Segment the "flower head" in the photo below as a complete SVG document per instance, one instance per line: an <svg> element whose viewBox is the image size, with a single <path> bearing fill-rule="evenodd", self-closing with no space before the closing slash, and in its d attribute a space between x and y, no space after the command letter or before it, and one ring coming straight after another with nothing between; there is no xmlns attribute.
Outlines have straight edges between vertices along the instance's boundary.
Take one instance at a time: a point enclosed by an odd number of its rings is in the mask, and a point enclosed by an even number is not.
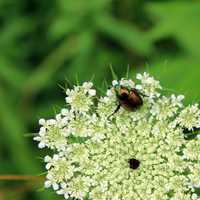
<svg viewBox="0 0 200 200"><path fill-rule="evenodd" d="M67 88L66 95L67 93L66 102L71 105L71 110L77 112L87 112L92 104L93 104L92 97L96 95L96 90L94 89L92 89L93 83L89 82L85 82L82 86L75 86L72 90L68 89Z"/></svg>
<svg viewBox="0 0 200 200"><path fill-rule="evenodd" d="M93 97L97 94L89 81L80 86L76 86L71 90L67 90L67 97L66 99L69 109L62 109L60 114L58 114L54 120L40 120L41 127L39 135L34 138L39 142L39 147L46 147L54 150L53 156L46 156L45 158L47 173L45 187L52 187L60 195L64 195L65 199L71 197L77 199L84 199L84 197L94 200L138 200L156 200L199 199L200 197L195 193L196 189L200 187L200 141L197 137L193 140L185 140L184 135L184 128L189 130L200 127L200 111L197 104L184 108L182 101L184 96L162 96L160 92L161 88L159 82L146 73L142 75L138 73L137 78L142 82L138 85L132 80L121 79L120 81L114 80L113 87L120 85L124 87L136 87L139 92L144 93L143 100L143 106L133 112L129 112L122 108L108 120L108 116L117 108L118 100L114 89L109 89L104 97L99 97L96 105L93 101Z"/></svg>
<svg viewBox="0 0 200 200"><path fill-rule="evenodd" d="M176 123L183 127L186 127L188 130L192 130L194 128L200 128L200 111L198 107L198 104L194 104L196 105L191 105L182 110L176 120Z"/></svg>
<svg viewBox="0 0 200 200"><path fill-rule="evenodd" d="M162 89L161 85L160 85L159 81L156 80L147 73L145 72L142 74L137 74L136 78L141 81L141 84L140 84L136 86L137 88L141 88L144 93L145 94L149 96L149 98L157 97L161 94L156 90L161 89Z"/></svg>

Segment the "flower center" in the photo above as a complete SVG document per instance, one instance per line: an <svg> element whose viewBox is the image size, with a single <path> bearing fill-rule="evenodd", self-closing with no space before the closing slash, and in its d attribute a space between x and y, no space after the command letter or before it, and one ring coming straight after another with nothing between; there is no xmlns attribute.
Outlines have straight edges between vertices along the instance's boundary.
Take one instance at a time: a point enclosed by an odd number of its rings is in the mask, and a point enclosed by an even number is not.
<svg viewBox="0 0 200 200"><path fill-rule="evenodd" d="M136 159L133 158L129 160L129 167L132 169L137 169L139 166L140 165L140 161Z"/></svg>

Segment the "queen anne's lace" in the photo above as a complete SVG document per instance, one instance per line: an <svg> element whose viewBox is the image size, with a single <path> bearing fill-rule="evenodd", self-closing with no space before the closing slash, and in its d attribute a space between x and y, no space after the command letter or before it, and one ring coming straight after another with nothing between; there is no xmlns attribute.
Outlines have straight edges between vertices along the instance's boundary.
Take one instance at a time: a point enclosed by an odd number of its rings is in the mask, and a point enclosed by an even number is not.
<svg viewBox="0 0 200 200"><path fill-rule="evenodd" d="M62 109L60 114L56 115L55 119L46 120L42 119L39 122L41 126L39 135L33 138L39 142L39 148L47 147L53 150L53 155L45 157L47 173L45 184L46 188L51 186L58 194L64 195L65 199L72 197L76 199L83 199L86 197L93 200L188 200L195 200L200 199L196 192L200 186L200 140L198 136L192 140L185 140L183 130L187 129L192 130L200 127L200 111L197 104L184 108L182 101L184 96L178 96L172 95L168 97L160 95L161 85L145 72L136 76L142 83L136 83L131 80L121 79L118 83L117 79L113 81L113 87L118 84L129 88L134 87L144 94L144 105L139 109L134 112L129 112L121 108L118 113L112 116L108 119L108 116L115 110L118 103L115 93L113 89L109 89L104 97L95 97L96 91L92 89L93 83L87 82L80 86L76 86L71 90L67 90L67 94L66 101L69 108ZM138 168L134 169L130 167L130 159L137 159L140 163Z"/></svg>

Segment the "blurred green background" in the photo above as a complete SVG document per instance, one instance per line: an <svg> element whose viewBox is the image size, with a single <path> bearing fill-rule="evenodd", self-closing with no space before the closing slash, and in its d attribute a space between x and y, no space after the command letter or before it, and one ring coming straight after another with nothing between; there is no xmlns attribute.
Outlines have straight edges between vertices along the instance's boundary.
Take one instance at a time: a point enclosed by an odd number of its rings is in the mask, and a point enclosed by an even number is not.
<svg viewBox="0 0 200 200"><path fill-rule="evenodd" d="M199 82L200 78L200 1L187 0L157 0L151 1L141 0L29 0L0 0L0 7L0 129L0 174L21 174L36 175L44 172L44 165L40 157L46 152L37 150L37 145L32 141L32 137L27 137L28 133L38 132L38 119L42 117L46 118L53 117L55 111L64 105L65 94L59 85L68 86L67 78L73 85L78 77L80 82L93 79L97 87L101 87L105 79L109 82L112 78L109 67L110 63L119 77L124 75L129 64L132 76L139 71L147 71L160 80L165 89L174 93L181 93L186 95L186 103L198 102L200 95ZM49 199L55 200L60 199L50 190L42 192L42 182L32 181L0 181L0 200Z"/></svg>

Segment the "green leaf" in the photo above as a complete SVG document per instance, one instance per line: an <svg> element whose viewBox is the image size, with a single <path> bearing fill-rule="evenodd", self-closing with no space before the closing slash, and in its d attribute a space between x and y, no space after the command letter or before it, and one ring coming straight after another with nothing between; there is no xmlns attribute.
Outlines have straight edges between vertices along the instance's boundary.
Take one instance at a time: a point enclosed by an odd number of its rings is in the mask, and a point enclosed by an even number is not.
<svg viewBox="0 0 200 200"><path fill-rule="evenodd" d="M152 45L149 39L146 35L145 32L139 31L134 25L123 22L115 19L109 16L101 16L96 18L97 27L99 31L104 33L117 40L117 42L121 43L121 45L133 51L137 51L139 53L143 54L147 54L151 52L152 50Z"/></svg>
<svg viewBox="0 0 200 200"><path fill-rule="evenodd" d="M162 38L168 36L174 36L186 51L191 54L198 58L200 53L199 43L196 41L199 41L199 28L200 10L200 6L199 2L179 1L168 1L170 2L154 3L149 3L147 7L148 9L156 20L156 24L152 30L148 32L149 37L152 41L156 39Z"/></svg>
<svg viewBox="0 0 200 200"><path fill-rule="evenodd" d="M186 95L185 96L185 102L188 103L200 102L199 81L200 68L199 67L199 62L189 57L183 57L185 58L169 59L166 61L162 60L157 62L149 63L149 67L145 69L143 69L143 71L147 71L158 79L163 87L164 90L168 90L169 93L180 94Z"/></svg>
<svg viewBox="0 0 200 200"><path fill-rule="evenodd" d="M1 122L0 120L1 129L3 133L4 134L0 136L2 140L2 137L5 144L9 145L8 153L11 157L14 163L14 168L18 174L35 175L40 172L41 169L39 165L36 160L36 155L34 159L34 153L31 149L29 145L27 140L25 140L23 134L27 132L27 131L21 118L17 112L14 112L14 109L8 97L2 88L0 88L0 114ZM52 194L44 192L46 193L38 193L37 196L38 199L50 199ZM42 187L42 184L41 186L38 187Z"/></svg>
<svg viewBox="0 0 200 200"><path fill-rule="evenodd" d="M147 8L154 18L156 22L154 27L149 31L148 35L149 39L153 41L157 41L168 37L172 37L180 47L181 51L180 55L174 55L170 57L166 55L165 56L155 57L155 60L149 63L149 67L148 71L158 78L166 89L168 89L178 94L183 93L186 97L185 103L189 103L200 102L199 83L199 78L200 70L199 66L200 60L200 50L198 40L199 42L199 29L200 9L200 5L198 2L180 1L170 1L166 2L154 2L148 3Z"/></svg>
<svg viewBox="0 0 200 200"><path fill-rule="evenodd" d="M0 56L0 79L2 80L12 87L13 89L18 90L23 86L25 79L26 81L27 74L25 70L19 68L17 69L12 61L10 61L6 59L5 58Z"/></svg>
<svg viewBox="0 0 200 200"><path fill-rule="evenodd" d="M50 83L52 78L59 68L63 66L64 62L68 59L71 58L78 49L78 45L76 40L73 38L69 39L67 39L50 54L37 68L24 83L23 93L24 97L27 96L32 96Z"/></svg>

